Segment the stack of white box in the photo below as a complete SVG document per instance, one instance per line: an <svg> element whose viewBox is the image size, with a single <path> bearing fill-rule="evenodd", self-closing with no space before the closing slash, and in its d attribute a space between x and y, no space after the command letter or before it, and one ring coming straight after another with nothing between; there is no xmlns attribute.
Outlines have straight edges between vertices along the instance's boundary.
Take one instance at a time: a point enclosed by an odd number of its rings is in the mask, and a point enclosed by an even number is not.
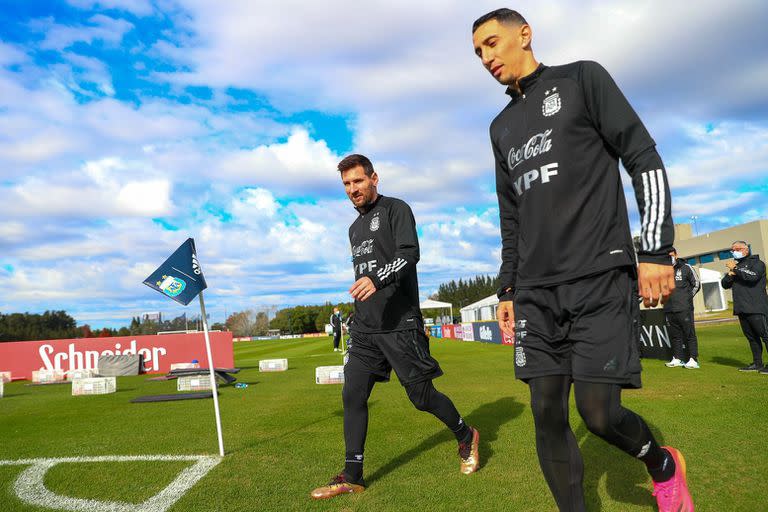
<svg viewBox="0 0 768 512"><path fill-rule="evenodd" d="M40 369L40 370L32 372L32 383L39 383L60 382L65 380L64 371L56 369L52 370Z"/></svg>
<svg viewBox="0 0 768 512"><path fill-rule="evenodd" d="M92 369L82 369L80 370L73 370L66 372L67 379L73 381L77 379L81 379L92 378L97 375L97 371Z"/></svg>
<svg viewBox="0 0 768 512"><path fill-rule="evenodd" d="M115 393L116 389L116 377L97 377L95 378L86 378L76 379L72 381L72 396L91 395Z"/></svg>
<svg viewBox="0 0 768 512"><path fill-rule="evenodd" d="M179 369L196 369L200 367L198 363L173 363L169 366L171 371Z"/></svg>
<svg viewBox="0 0 768 512"><path fill-rule="evenodd" d="M179 376L177 380L177 391L196 391L211 390L212 388L209 374L203 374L199 375Z"/></svg>
<svg viewBox="0 0 768 512"><path fill-rule="evenodd" d="M271 359L267 360L259 360L259 372L271 372L286 371L288 368L288 359Z"/></svg>
<svg viewBox="0 0 768 512"><path fill-rule="evenodd" d="M344 366L322 366L316 368L316 384L344 384Z"/></svg>

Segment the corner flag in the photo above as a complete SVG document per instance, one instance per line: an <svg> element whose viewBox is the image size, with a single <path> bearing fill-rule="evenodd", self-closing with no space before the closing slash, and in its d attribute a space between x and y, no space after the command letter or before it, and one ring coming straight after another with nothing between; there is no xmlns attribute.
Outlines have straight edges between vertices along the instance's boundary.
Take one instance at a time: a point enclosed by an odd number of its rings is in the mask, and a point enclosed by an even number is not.
<svg viewBox="0 0 768 512"><path fill-rule="evenodd" d="M198 261L193 238L188 238L170 257L142 283L169 297L175 301L186 306L203 290L208 287Z"/></svg>
<svg viewBox="0 0 768 512"><path fill-rule="evenodd" d="M193 238L188 238L167 260L146 279L143 283L186 307L195 297L199 298L208 362L213 397L220 457L224 455L224 449L218 398L218 393L211 351L208 326L203 295L203 290L208 288L197 257Z"/></svg>

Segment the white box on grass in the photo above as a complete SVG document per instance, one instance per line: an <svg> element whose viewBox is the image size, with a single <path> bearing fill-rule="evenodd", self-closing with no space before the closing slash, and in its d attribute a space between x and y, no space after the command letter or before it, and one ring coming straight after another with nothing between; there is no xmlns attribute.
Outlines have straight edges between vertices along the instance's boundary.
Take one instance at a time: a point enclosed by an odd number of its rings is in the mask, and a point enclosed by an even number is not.
<svg viewBox="0 0 768 512"><path fill-rule="evenodd" d="M66 372L67 379L73 381L77 379L81 379L92 378L96 377L97 373L94 369L82 369L80 370L73 370Z"/></svg>
<svg viewBox="0 0 768 512"><path fill-rule="evenodd" d="M60 370L52 370L40 369L42 370L32 371L32 382L37 383L60 382L65 380L64 371Z"/></svg>
<svg viewBox="0 0 768 512"><path fill-rule="evenodd" d="M316 384L344 384L344 366L322 366L316 368Z"/></svg>
<svg viewBox="0 0 768 512"><path fill-rule="evenodd" d="M200 367L199 363L193 363L189 362L191 363L173 363L169 366L171 371L179 369L195 369L200 368Z"/></svg>
<svg viewBox="0 0 768 512"><path fill-rule="evenodd" d="M92 378L83 378L72 380L72 396L94 395L114 393L116 390L116 377L96 377Z"/></svg>
<svg viewBox="0 0 768 512"><path fill-rule="evenodd" d="M212 388L211 382L209 373L199 375L179 376L177 380L177 391L198 391L211 390Z"/></svg>
<svg viewBox="0 0 768 512"><path fill-rule="evenodd" d="M271 359L267 360L259 360L259 372L269 372L286 371L288 368L288 359Z"/></svg>
<svg viewBox="0 0 768 512"><path fill-rule="evenodd" d="M12 380L12 372L8 371L0 371L0 381L3 382L11 382Z"/></svg>

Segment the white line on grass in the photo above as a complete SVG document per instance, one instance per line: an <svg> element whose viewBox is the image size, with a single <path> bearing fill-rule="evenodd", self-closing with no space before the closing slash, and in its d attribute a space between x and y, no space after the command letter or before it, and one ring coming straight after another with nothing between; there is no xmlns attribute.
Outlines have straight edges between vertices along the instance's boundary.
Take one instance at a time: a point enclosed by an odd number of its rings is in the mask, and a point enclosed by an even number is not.
<svg viewBox="0 0 768 512"><path fill-rule="evenodd" d="M172 506L212 469L221 462L221 458L212 456L196 456L148 455L146 456L110 456L0 460L0 466L19 465L31 466L20 474L13 486L14 491L23 502L33 505L77 512L165 512ZM140 504L82 499L58 495L44 487L44 478L47 471L58 464L67 463L125 462L132 461L195 461L195 464L181 471L175 479L159 493Z"/></svg>

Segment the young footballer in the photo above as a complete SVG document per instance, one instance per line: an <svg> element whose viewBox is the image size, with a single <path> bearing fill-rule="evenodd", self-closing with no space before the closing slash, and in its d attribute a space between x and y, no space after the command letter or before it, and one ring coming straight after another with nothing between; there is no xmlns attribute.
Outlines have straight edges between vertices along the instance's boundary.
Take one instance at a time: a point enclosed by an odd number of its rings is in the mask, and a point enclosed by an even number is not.
<svg viewBox="0 0 768 512"><path fill-rule="evenodd" d="M502 243L498 316L501 330L515 337L515 376L529 384L539 463L560 511L585 511L583 488L583 460L568 419L569 393L573 386L578 411L590 431L646 465L660 511L693 511L693 503L687 487L685 460L677 449L659 446L643 418L621 405L622 388L640 388L638 288L646 306L664 302L675 285L669 253L673 242L670 196L664 166L645 127L605 69L595 62L582 61L551 68L537 62L532 51L532 29L518 12L501 8L478 19L473 26L474 52L494 78L506 87L511 100L491 124L490 132L495 163ZM618 166L619 158L631 177L642 221L641 248L636 258Z"/></svg>
<svg viewBox="0 0 768 512"><path fill-rule="evenodd" d="M351 330L344 370L343 405L346 454L344 470L325 485L312 491L311 496L316 499L330 498L341 494L362 492L366 488L363 476L364 451L368 422L368 400L375 383L389 380L391 369L395 371L409 398L417 409L433 414L453 432L458 442L461 473L468 474L475 472L479 464L479 432L465 423L450 399L435 389L432 380L443 373L437 361L430 355L429 340L425 334L419 304L416 265L419 260L419 247L414 217L410 208L404 201L379 194L377 188L379 179L369 159L362 155L352 154L337 164L346 193L359 214L348 230L356 280L349 290L355 304L354 326Z"/></svg>

